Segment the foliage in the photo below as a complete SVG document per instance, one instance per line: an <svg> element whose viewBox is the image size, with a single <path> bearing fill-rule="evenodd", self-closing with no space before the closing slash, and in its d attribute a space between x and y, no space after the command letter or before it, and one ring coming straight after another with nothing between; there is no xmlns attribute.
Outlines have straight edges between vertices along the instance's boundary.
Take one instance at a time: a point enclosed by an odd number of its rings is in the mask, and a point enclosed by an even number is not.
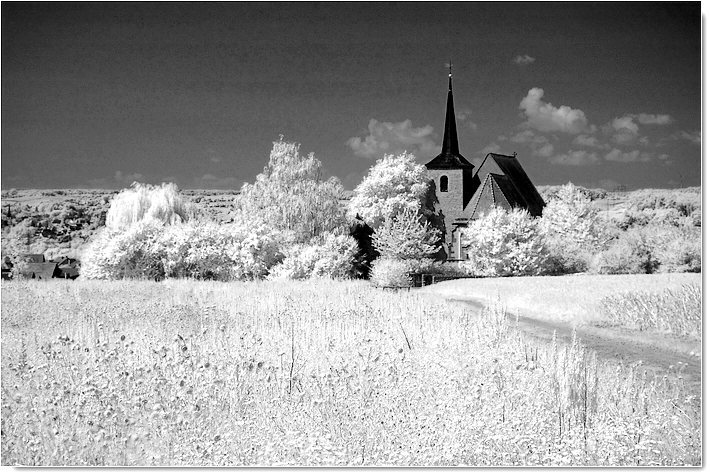
<svg viewBox="0 0 710 475"><path fill-rule="evenodd" d="M440 247L441 233L438 229L433 229L421 216L417 210L406 208L393 216L386 216L384 221L375 231L372 238L374 248L382 258L408 260L419 260L430 257L437 253Z"/></svg>
<svg viewBox="0 0 710 475"><path fill-rule="evenodd" d="M685 285L677 290L666 289L662 292L625 292L606 297L599 302L599 310L606 320L610 320L612 324L630 327L639 330L650 330L677 335L691 336L700 339L702 332L702 292L699 285Z"/></svg>
<svg viewBox="0 0 710 475"><path fill-rule="evenodd" d="M126 228L112 227L107 227L95 237L82 256L81 277L85 279L104 279L111 280L127 278L146 279L161 279L165 277L165 271L162 264L160 247L156 245L164 230L164 226L162 222L156 219L144 218Z"/></svg>
<svg viewBox="0 0 710 475"><path fill-rule="evenodd" d="M370 278L372 284L379 287L393 287L400 288L412 286L412 281L410 276L411 268L411 262L407 262L402 260L384 257L380 257L373 262Z"/></svg>
<svg viewBox="0 0 710 475"><path fill-rule="evenodd" d="M327 233L308 245L296 244L285 251L286 256L284 260L273 268L270 273L271 279L286 278L300 280L317 277L322 278L342 279L350 277L353 271L353 262L357 249L357 242L350 236Z"/></svg>
<svg viewBox="0 0 710 475"><path fill-rule="evenodd" d="M604 224L599 215L599 211L590 198L571 182L558 189L555 198L549 200L539 221L539 229L543 233L547 249L549 249L557 271L564 273L582 272L587 270L593 254L599 250L607 237Z"/></svg>
<svg viewBox="0 0 710 475"><path fill-rule="evenodd" d="M367 223L376 230L388 217L392 217L406 210L410 210L418 213L430 220L434 214L434 204L430 188L434 187L429 177L425 166L416 163L415 158L412 154L404 153L397 156L387 154L375 164L354 191L355 193L348 206L348 216L354 219L357 214Z"/></svg>
<svg viewBox="0 0 710 475"><path fill-rule="evenodd" d="M609 466L702 465L702 427L700 389L695 390L682 369L645 372L643 367L598 359L578 343L530 339L496 306L480 313L414 292L400 293L380 291L362 282L307 281L229 283L170 281L162 283L144 282L2 283L2 459L4 465L105 466L227 466L231 465L398 466Z"/></svg>
<svg viewBox="0 0 710 475"><path fill-rule="evenodd" d="M357 248L353 260L353 277L368 280L372 263L380 254L373 248L372 237L374 230L357 215L354 220L351 221L349 235L354 238L357 244Z"/></svg>
<svg viewBox="0 0 710 475"><path fill-rule="evenodd" d="M590 270L595 273L610 274L627 274L665 272L701 272L701 230L694 228L680 228L672 226L647 226L645 227L633 227L619 235L608 248L600 252L594 256Z"/></svg>
<svg viewBox="0 0 710 475"><path fill-rule="evenodd" d="M82 258L82 277L88 279L106 279L110 280L126 278L161 279L166 277L226 280L248 280L264 277L281 258L275 236L267 226L253 223L239 223L228 225L192 222L167 226L157 220L144 219L125 229L107 228L91 244Z"/></svg>
<svg viewBox="0 0 710 475"><path fill-rule="evenodd" d="M171 183L158 186L134 182L131 187L122 191L111 200L111 205L106 216L106 224L107 228L125 229L142 220L156 220L166 225L176 224L189 221L197 216L197 208L184 200L175 184Z"/></svg>
<svg viewBox="0 0 710 475"><path fill-rule="evenodd" d="M500 207L494 207L484 217L471 223L462 234L462 242L470 258L463 263L465 269L475 275L490 276L538 275L545 272L549 265L549 252L533 218L525 210L515 209L508 212Z"/></svg>
<svg viewBox="0 0 710 475"><path fill-rule="evenodd" d="M346 225L345 213L339 201L343 188L336 176L324 181L322 177L322 164L312 153L305 157L299 154L300 145L281 140L274 142L268 164L253 184L246 184L242 187L240 195L235 198L236 213L256 217L262 221L268 223L283 234L282 240L294 243L306 243L315 237L328 232L343 233Z"/></svg>

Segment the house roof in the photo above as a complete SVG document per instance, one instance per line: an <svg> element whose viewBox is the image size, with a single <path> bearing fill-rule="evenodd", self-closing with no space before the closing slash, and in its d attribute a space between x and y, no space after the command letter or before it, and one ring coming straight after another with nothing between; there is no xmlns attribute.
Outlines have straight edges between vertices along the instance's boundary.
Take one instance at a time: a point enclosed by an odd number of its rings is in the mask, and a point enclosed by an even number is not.
<svg viewBox="0 0 710 475"><path fill-rule="evenodd" d="M56 263L28 263L20 270L20 274L27 278L33 278L47 280L52 278L59 273L59 269Z"/></svg>
<svg viewBox="0 0 710 475"><path fill-rule="evenodd" d="M444 137L442 145L442 152L432 160L426 164L427 169L454 169L475 168L472 164L465 159L459 152L456 124L456 119L454 109L451 72L449 74L449 87L445 120Z"/></svg>
<svg viewBox="0 0 710 475"><path fill-rule="evenodd" d="M34 263L44 263L46 260L44 255L42 254L24 254L20 256L20 260L25 262Z"/></svg>

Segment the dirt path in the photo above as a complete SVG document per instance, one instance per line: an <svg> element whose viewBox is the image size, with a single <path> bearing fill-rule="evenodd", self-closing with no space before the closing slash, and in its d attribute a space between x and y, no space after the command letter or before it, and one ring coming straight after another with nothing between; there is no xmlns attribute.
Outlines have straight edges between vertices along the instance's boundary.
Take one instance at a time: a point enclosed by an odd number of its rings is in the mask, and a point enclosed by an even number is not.
<svg viewBox="0 0 710 475"><path fill-rule="evenodd" d="M672 364L677 369L679 362L687 365L682 372L686 381L698 395L700 395L702 375L701 360L698 355L693 356L689 353L698 347L698 343L665 335L652 335L619 328L599 328L586 325L576 329L578 339L588 348L595 351L600 359L628 364L642 361L642 367L654 372L665 373ZM553 331L557 332L558 341L570 342L573 329L568 323L546 321L520 315L519 320L520 329L529 336L548 341L552 341ZM469 299L447 299L448 301L468 306L480 310L486 307L485 302ZM509 313L506 315L514 322L517 317Z"/></svg>

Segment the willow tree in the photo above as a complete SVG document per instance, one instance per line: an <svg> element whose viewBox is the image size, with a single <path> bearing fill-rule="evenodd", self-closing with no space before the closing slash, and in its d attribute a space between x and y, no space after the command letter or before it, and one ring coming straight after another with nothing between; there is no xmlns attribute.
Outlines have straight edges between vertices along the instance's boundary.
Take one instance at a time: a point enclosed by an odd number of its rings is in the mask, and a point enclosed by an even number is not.
<svg viewBox="0 0 710 475"><path fill-rule="evenodd" d="M298 243L305 243L325 233L345 233L345 212L339 201L344 189L336 176L323 180L322 162L311 153L306 156L301 155L299 151L300 145L284 141L282 136L279 140L274 142L269 161L263 172L259 174L253 184L244 184L239 195L235 200L236 214L267 223L276 230L281 232L286 240Z"/></svg>
<svg viewBox="0 0 710 475"><path fill-rule="evenodd" d="M158 185L142 184L135 181L130 188L123 190L113 198L106 216L106 228L124 229L135 223L149 219L159 221L167 225L177 224L189 221L197 216L196 207L191 203L185 201L179 191L178 187L173 183Z"/></svg>

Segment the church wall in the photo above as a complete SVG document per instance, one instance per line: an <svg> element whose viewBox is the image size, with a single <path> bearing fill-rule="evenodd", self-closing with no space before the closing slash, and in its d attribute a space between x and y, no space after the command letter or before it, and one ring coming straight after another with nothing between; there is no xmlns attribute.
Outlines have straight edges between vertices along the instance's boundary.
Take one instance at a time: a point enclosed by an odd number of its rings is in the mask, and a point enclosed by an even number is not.
<svg viewBox="0 0 710 475"><path fill-rule="evenodd" d="M444 215L444 220L446 228L446 241L449 245L452 240L451 234L453 229L452 224L454 219L462 216L463 208L464 184L464 170L458 169L438 170L428 170L429 176L433 179L436 185L436 193L440 207ZM448 192L442 192L439 188L441 176L448 176Z"/></svg>

